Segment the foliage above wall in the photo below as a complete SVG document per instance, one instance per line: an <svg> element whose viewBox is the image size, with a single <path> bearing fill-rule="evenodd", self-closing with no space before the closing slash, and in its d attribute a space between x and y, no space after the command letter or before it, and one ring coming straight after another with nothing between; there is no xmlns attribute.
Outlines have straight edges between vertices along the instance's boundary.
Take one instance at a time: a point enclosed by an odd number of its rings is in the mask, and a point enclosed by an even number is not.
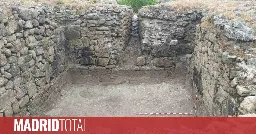
<svg viewBox="0 0 256 134"><path fill-rule="evenodd" d="M156 0L120 0L118 3L122 5L128 5L132 7L135 12L138 12L139 9L144 6L149 5L154 5L158 3L158 1Z"/></svg>

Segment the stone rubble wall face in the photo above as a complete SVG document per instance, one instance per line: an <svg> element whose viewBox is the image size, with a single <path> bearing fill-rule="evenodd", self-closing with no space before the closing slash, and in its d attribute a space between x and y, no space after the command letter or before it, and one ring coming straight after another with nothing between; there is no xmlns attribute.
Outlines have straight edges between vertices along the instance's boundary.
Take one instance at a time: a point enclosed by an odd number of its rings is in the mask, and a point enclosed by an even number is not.
<svg viewBox="0 0 256 134"><path fill-rule="evenodd" d="M114 66L118 65L120 58L122 55L124 48L128 41L130 37L131 33L131 25L132 17L133 13L131 9L125 6L120 6L119 8L115 6L106 5L104 6L95 6L89 7L89 9L84 12L79 16L78 23L68 25L66 31L66 36L68 40L68 46L71 64L89 65L93 65L107 67Z"/></svg>
<svg viewBox="0 0 256 134"><path fill-rule="evenodd" d="M252 114L256 112L255 87L256 70L255 61L255 48L252 47L255 42L242 42L238 40L231 40L226 37L224 32L212 24L207 24L210 26L205 26L205 24L200 24L197 28L195 42L195 47L191 62L191 74L193 74L193 81L196 86L195 86L199 91L199 102L198 115L213 115L218 116L237 115Z"/></svg>
<svg viewBox="0 0 256 134"><path fill-rule="evenodd" d="M222 48L220 47L225 40L218 38L219 39L213 38L217 36L216 30L198 27L197 32L197 36L195 42L196 46L194 51L192 60L193 64L192 66L193 72L193 81L195 84L194 90L198 90L199 97L199 102L198 115L229 115L229 112L233 113L235 111L228 111L234 109L228 109L229 104L228 101L235 100L228 92L228 91L232 92L234 90L230 87L229 72L229 65L223 64L220 57L223 52Z"/></svg>
<svg viewBox="0 0 256 134"><path fill-rule="evenodd" d="M65 57L64 42L65 38L57 24L52 20L50 19L51 13L51 8L47 9L42 7L29 8L17 7L11 8L1 8L0 15L0 75L0 108L5 110L6 115L8 116L19 113L27 104L35 99L50 86L51 80L56 78L60 73L64 72L67 67L67 61Z"/></svg>
<svg viewBox="0 0 256 134"><path fill-rule="evenodd" d="M132 10L124 6L120 7L112 5L106 6L92 6L84 10L74 10L63 7L40 6L34 7L8 7L0 9L0 98L0 109L4 109L7 116L21 113L23 114L37 114L35 109L42 106L45 101L56 97L63 84L66 80L64 75L68 67L69 62L72 63L86 65L97 65L101 66L116 65L130 34L130 27L132 15Z"/></svg>
<svg viewBox="0 0 256 134"><path fill-rule="evenodd" d="M152 56L152 61L153 65L157 66L161 66L168 67L169 64L162 65L163 62L172 64L176 62L178 56L183 56L187 54L192 54L194 46L191 42L193 41L195 34L196 24L199 23L202 16L200 12L193 10L185 12L179 12L175 9L169 6L151 6L143 8L139 11L140 25L141 48L144 55L148 55Z"/></svg>
<svg viewBox="0 0 256 134"><path fill-rule="evenodd" d="M238 115L251 114L256 113L256 101L255 97L256 93L256 74L256 63L255 59L256 55L255 42L256 38L253 33L253 30L242 21L236 19L230 20L227 19L223 16L211 14L210 20L205 20L208 16L204 12L205 17L203 17L199 10L193 9L189 9L184 12L180 12L169 6L162 5L158 6L150 6L139 10L141 46L142 52L144 56L138 57L137 64L140 66L146 65L145 57L147 58L151 57L151 61L155 66L168 67L175 65L179 56L192 53L192 57L189 62L190 66L188 68L191 75L193 88L193 96L196 96L196 90L198 90L199 98L199 102L197 112L198 115L213 115L217 116Z"/></svg>

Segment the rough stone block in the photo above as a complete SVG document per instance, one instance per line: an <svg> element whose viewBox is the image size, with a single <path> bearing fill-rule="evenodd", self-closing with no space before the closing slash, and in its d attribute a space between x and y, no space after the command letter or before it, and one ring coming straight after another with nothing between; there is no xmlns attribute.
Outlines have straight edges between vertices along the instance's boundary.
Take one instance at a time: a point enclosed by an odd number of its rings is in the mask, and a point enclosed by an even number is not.
<svg viewBox="0 0 256 134"><path fill-rule="evenodd" d="M18 12L19 13L19 17L26 21L32 19L32 11L30 9L24 8L20 8Z"/></svg>
<svg viewBox="0 0 256 134"><path fill-rule="evenodd" d="M4 113L6 117L10 117L13 116L13 111L11 105L9 105L9 104L5 106L4 109L5 110Z"/></svg>
<svg viewBox="0 0 256 134"><path fill-rule="evenodd" d="M8 81L9 80L3 77L0 77L0 87L3 87Z"/></svg>
<svg viewBox="0 0 256 134"><path fill-rule="evenodd" d="M237 89L237 93L241 96L245 96L243 97L248 96L252 96L256 95L256 86L255 85L251 85L246 87L241 86L237 86L236 89Z"/></svg>
<svg viewBox="0 0 256 134"><path fill-rule="evenodd" d="M8 30L9 34L12 34L16 32L18 28L18 25L16 21L14 20L12 20L8 22Z"/></svg>
<svg viewBox="0 0 256 134"><path fill-rule="evenodd" d="M5 55L4 54L0 54L0 67L5 66L7 63L7 59Z"/></svg>
<svg viewBox="0 0 256 134"><path fill-rule="evenodd" d="M95 13L90 13L86 15L86 18L89 20L95 20L99 19L99 14Z"/></svg>
<svg viewBox="0 0 256 134"><path fill-rule="evenodd" d="M44 52L44 48L42 47L37 47L36 50L36 55L42 55Z"/></svg>
<svg viewBox="0 0 256 134"><path fill-rule="evenodd" d="M35 84L31 82L30 81L27 85L28 94L31 99L33 96L34 95L37 93L37 88Z"/></svg>
<svg viewBox="0 0 256 134"><path fill-rule="evenodd" d="M13 113L16 114L20 112L20 109L19 104L16 100L12 105Z"/></svg>
<svg viewBox="0 0 256 134"><path fill-rule="evenodd" d="M26 21L25 26L25 28L29 29L33 28L33 25L31 21L29 20L30 21Z"/></svg>
<svg viewBox="0 0 256 134"><path fill-rule="evenodd" d="M22 109L25 105L26 107L26 105L29 101L29 96L27 95L22 98L21 99L19 102L20 109L21 107Z"/></svg>
<svg viewBox="0 0 256 134"><path fill-rule="evenodd" d="M103 31L109 31L111 29L108 27L97 27L96 30Z"/></svg>
<svg viewBox="0 0 256 134"><path fill-rule="evenodd" d="M14 91L12 90L8 90L3 94L1 95L0 100L0 104L6 104L12 101L15 96Z"/></svg>
<svg viewBox="0 0 256 134"><path fill-rule="evenodd" d="M146 57L144 56L140 56L142 57L138 57L136 63L137 66L144 66L146 63Z"/></svg>
<svg viewBox="0 0 256 134"><path fill-rule="evenodd" d="M5 87L1 87L0 90L0 97L3 93L7 92L6 91Z"/></svg>
<svg viewBox="0 0 256 134"><path fill-rule="evenodd" d="M5 86L6 89L9 90L13 90L14 88L14 84L12 80L9 80Z"/></svg>
<svg viewBox="0 0 256 134"><path fill-rule="evenodd" d="M256 96L247 96L249 97L245 97L241 104L240 103L239 112L241 112L242 114L246 114L255 113L256 109Z"/></svg>
<svg viewBox="0 0 256 134"><path fill-rule="evenodd" d="M83 43L81 39L72 39L74 40L70 40L69 43L69 47L74 48L82 48L83 47Z"/></svg>
<svg viewBox="0 0 256 134"><path fill-rule="evenodd" d="M107 66L109 62L109 58L99 58L98 60L98 64L99 66L103 66L103 67Z"/></svg>

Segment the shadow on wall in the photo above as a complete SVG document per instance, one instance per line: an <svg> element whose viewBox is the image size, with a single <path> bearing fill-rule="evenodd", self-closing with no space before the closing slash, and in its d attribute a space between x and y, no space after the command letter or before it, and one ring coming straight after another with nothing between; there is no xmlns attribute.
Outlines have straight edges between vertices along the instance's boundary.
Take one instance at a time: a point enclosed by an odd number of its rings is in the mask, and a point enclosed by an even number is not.
<svg viewBox="0 0 256 134"><path fill-rule="evenodd" d="M147 61L155 66L161 66L162 68L161 62L168 62L175 66L173 63L179 62L181 57L185 56L188 54L192 54L194 50L194 41L196 33L196 25L200 23L203 16L200 10L192 9L188 11L181 12L177 9L167 5L157 5L144 7L139 10L138 17L139 15L141 46L143 55L150 57L151 61ZM169 67L168 65L163 67Z"/></svg>
<svg viewBox="0 0 256 134"><path fill-rule="evenodd" d="M202 96L203 94L202 78L202 72L197 70L198 69L194 67L193 72L193 83L194 83L196 87L193 87L194 90L198 90L194 92L196 92L200 93L198 94Z"/></svg>
<svg viewBox="0 0 256 134"><path fill-rule="evenodd" d="M77 21L72 23L68 24L65 29L65 35L67 39L67 45L69 61L72 64L78 64L87 66L92 65L104 67L115 67L119 62L124 49L128 41L131 34L131 24L133 14L132 9L126 6L119 6L116 9L116 5L108 5L98 6L96 5L89 8L80 15L78 15Z"/></svg>

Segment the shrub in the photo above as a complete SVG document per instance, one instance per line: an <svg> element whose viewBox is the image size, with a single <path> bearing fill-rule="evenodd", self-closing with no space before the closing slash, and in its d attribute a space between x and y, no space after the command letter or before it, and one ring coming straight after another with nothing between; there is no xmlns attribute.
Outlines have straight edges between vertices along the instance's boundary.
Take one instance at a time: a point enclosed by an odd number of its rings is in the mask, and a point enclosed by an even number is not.
<svg viewBox="0 0 256 134"><path fill-rule="evenodd" d="M56 3L58 5L64 4L64 1L62 0L57 0Z"/></svg>
<svg viewBox="0 0 256 134"><path fill-rule="evenodd" d="M90 3L93 4L95 3L95 0L89 0Z"/></svg>
<svg viewBox="0 0 256 134"><path fill-rule="evenodd" d="M128 5L132 7L135 12L138 12L139 9L144 6L149 5L154 5L158 3L157 0L119 0L119 1L118 3L122 5Z"/></svg>

